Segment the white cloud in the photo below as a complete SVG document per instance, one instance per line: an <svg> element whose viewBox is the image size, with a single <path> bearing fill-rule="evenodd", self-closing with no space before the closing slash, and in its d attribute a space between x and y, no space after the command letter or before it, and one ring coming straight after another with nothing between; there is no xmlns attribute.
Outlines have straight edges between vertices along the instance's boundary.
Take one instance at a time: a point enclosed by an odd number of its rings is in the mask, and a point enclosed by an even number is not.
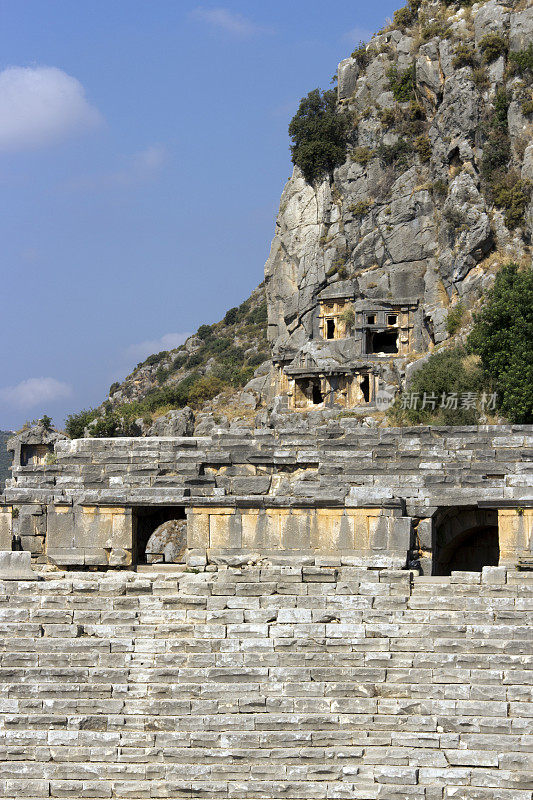
<svg viewBox="0 0 533 800"><path fill-rule="evenodd" d="M238 37L246 38L265 31L265 29L257 25L240 14L231 11L223 7L207 8L200 6L192 11L192 16L200 21Z"/></svg>
<svg viewBox="0 0 533 800"><path fill-rule="evenodd" d="M7 151L30 149L51 145L61 141L76 132L94 128L103 121L99 111L87 101L83 87L77 79L54 67L13 67L5 68L0 74L0 150Z"/></svg>
<svg viewBox="0 0 533 800"><path fill-rule="evenodd" d="M72 389L70 385L50 377L42 377L38 378L29 378L13 386L6 387L0 390L0 399L7 404L15 407L28 408L69 397L72 393Z"/></svg>
<svg viewBox="0 0 533 800"><path fill-rule="evenodd" d="M135 359L137 361L142 361L152 354L173 349L184 343L191 333L168 333L156 340L148 340L135 344L130 345L126 351L127 357Z"/></svg>
<svg viewBox="0 0 533 800"><path fill-rule="evenodd" d="M367 43L372 36L372 32L366 29L356 26L344 34L342 38L349 43L355 45L362 41Z"/></svg>

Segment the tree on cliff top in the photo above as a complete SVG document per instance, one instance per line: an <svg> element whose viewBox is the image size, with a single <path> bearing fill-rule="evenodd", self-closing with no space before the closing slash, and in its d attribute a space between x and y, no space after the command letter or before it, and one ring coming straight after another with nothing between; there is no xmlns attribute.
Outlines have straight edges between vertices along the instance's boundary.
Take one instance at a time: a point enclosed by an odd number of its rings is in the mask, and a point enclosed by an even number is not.
<svg viewBox="0 0 533 800"><path fill-rule="evenodd" d="M322 92L318 87L301 100L299 107L289 126L289 134L292 140L291 150L293 163L300 168L306 181L310 184L332 172L335 167L343 163L346 157L348 122L346 115L338 112L336 102L336 90Z"/></svg>

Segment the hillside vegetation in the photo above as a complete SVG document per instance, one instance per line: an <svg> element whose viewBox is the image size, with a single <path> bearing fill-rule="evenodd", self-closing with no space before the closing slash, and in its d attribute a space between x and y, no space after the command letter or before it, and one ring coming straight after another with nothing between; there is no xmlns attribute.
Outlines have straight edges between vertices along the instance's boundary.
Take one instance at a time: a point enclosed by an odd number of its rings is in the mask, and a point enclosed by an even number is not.
<svg viewBox="0 0 533 800"><path fill-rule="evenodd" d="M134 420L141 419L148 426L154 418L169 410L189 406L198 409L221 392L236 392L252 379L257 368L271 357L266 336L267 310L262 284L240 305L229 310L221 321L210 325L204 324L182 345L177 348L151 355L137 366L124 381L111 386L107 400L98 408L82 411L67 418L66 431L73 438L82 437L88 425L91 436L135 435L139 432Z"/></svg>

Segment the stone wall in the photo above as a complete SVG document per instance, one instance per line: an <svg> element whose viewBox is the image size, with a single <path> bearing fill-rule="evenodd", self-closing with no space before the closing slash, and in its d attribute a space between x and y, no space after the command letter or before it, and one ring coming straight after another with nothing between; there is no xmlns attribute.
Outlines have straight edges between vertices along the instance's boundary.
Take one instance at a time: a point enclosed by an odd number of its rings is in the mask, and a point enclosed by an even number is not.
<svg viewBox="0 0 533 800"><path fill-rule="evenodd" d="M25 798L193 798L310 798L351 798L365 800L531 800L533 789L532 730L533 576L496 568L439 579L416 578L410 572L339 568L252 567L168 574L49 573L42 582L0 582L0 797L10 800Z"/></svg>
<svg viewBox="0 0 533 800"><path fill-rule="evenodd" d="M383 567L404 566L410 545L418 543L430 565L435 535L435 519L445 509L508 508L511 518L507 522L504 564L513 565L522 552L531 550L531 517L516 521L519 510L532 505L531 478L532 426L512 426L433 428L363 429L349 416L309 431L297 427L273 430L221 432L210 437L87 439L56 442L54 464L16 467L1 504L5 510L16 509L11 532L20 537L24 549L31 551L35 559L49 559L61 565L130 566L135 560L135 509L179 507L189 518L188 546L211 554L251 550L264 554L312 556L325 555L360 557L360 565ZM368 521L358 524L356 511Z"/></svg>
<svg viewBox="0 0 533 800"><path fill-rule="evenodd" d="M6 447L8 439L12 436L12 432L6 431L0 431L0 489L3 489L5 480L9 478L11 474L10 471L12 460L11 456L8 452Z"/></svg>

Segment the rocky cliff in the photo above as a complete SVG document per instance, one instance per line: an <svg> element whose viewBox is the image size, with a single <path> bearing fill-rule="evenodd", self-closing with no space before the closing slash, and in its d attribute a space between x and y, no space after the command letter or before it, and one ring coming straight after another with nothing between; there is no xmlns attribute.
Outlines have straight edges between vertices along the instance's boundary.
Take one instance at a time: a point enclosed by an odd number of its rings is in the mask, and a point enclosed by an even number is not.
<svg viewBox="0 0 533 800"><path fill-rule="evenodd" d="M501 261L529 259L533 217L530 182L533 178L533 99L531 86L533 58L533 8L530 2L490 0L476 4L416 1L396 13L391 24L339 64L337 113L348 119L346 159L329 174L310 184L297 166L282 193L274 240L265 269L269 335L275 358L304 352L316 334L317 296L332 285L348 282L353 300L400 299L418 303L420 326L413 359L447 339L446 318L459 299L467 309L476 305ZM406 362L388 381L402 383Z"/></svg>
<svg viewBox="0 0 533 800"><path fill-rule="evenodd" d="M459 305L466 324L504 261L530 262L533 221L533 7L530 0L489 0L472 5L466 0L409 0L409 4L395 13L393 22L339 64L337 96L326 101L344 136L335 167L311 177L297 165L282 194L274 239L265 269L265 283L216 325L204 326L179 349L150 356L123 383L112 385L107 402L81 422L93 422L92 435L149 434L195 429L189 417L155 423L163 412L189 404L200 412L198 432L204 433L220 422L252 421L257 406L274 408L274 414L261 412L255 423L275 424L276 409L318 407L320 415L338 413L339 405L373 414L380 390L394 393L434 348L446 347L452 333L449 314ZM394 346L374 345L392 319ZM334 334L327 333L327 313L336 313ZM275 395L285 395L283 403L270 404ZM266 359L273 356L269 380Z"/></svg>

